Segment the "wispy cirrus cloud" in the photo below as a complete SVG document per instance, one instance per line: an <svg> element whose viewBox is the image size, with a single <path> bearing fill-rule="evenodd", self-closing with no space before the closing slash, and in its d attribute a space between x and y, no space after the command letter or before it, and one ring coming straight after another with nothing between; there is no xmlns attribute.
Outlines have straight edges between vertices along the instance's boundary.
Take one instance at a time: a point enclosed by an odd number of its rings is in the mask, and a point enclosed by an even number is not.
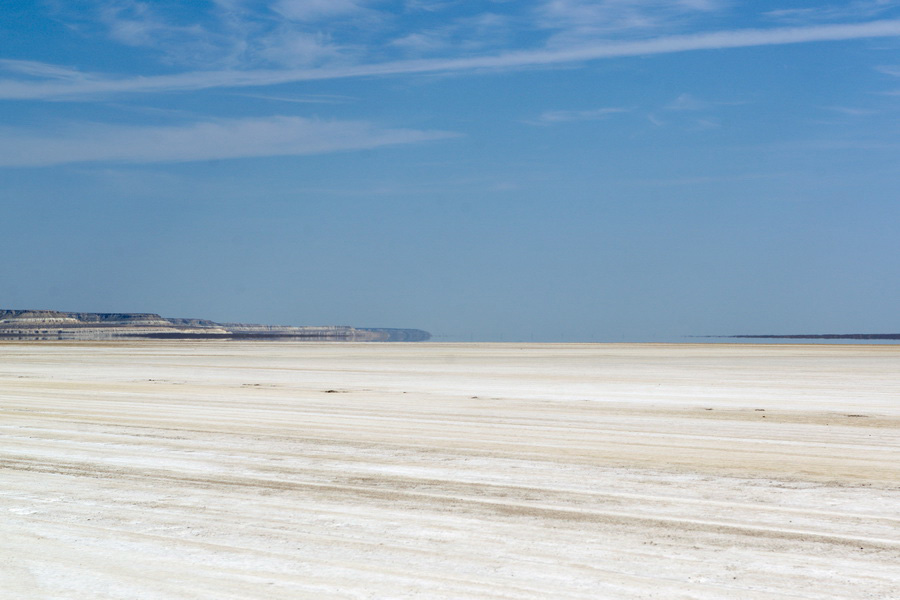
<svg viewBox="0 0 900 600"><path fill-rule="evenodd" d="M666 110L683 111L694 111L705 110L713 106L708 102L700 99L688 93L683 93L665 107Z"/></svg>
<svg viewBox="0 0 900 600"><path fill-rule="evenodd" d="M102 36L123 45L142 48L165 64L205 69L226 68L292 67L318 65L343 57L347 46L333 34L337 31L352 31L357 34L362 24L368 29L382 18L378 12L366 8L363 0L280 0L266 4L244 0L214 0L210 3L156 3L137 0L46 0L54 6L54 16L87 38Z"/></svg>
<svg viewBox="0 0 900 600"><path fill-rule="evenodd" d="M900 66L894 65L884 65L877 67L877 70L887 75L896 77L900 77ZM900 95L900 90L885 92L886 95L892 95L890 96Z"/></svg>
<svg viewBox="0 0 900 600"><path fill-rule="evenodd" d="M0 59L0 71L17 74L44 80L60 80L77 81L85 78L85 75L77 70L66 67L44 63L38 61L9 59Z"/></svg>
<svg viewBox="0 0 900 600"><path fill-rule="evenodd" d="M349 15L357 15L367 11L366 2L359 0L276 0L272 5L272 10L288 19L296 21L311 21Z"/></svg>
<svg viewBox="0 0 900 600"><path fill-rule="evenodd" d="M431 55L440 52L465 50L470 51L503 47L507 45L513 29L513 24L508 16L491 13L482 13L473 17L460 18L441 26L409 32L390 41L388 45L400 49L406 55L420 56Z"/></svg>
<svg viewBox="0 0 900 600"><path fill-rule="evenodd" d="M89 123L50 133L41 133L19 128L1 128L0 133L5 142L0 147L0 167L35 167L74 163L105 162L133 163L183 162L251 157L309 155L415 143L458 136L453 132L384 128L364 121L323 121L294 117L278 116L258 119L227 119L161 127L116 125Z"/></svg>
<svg viewBox="0 0 900 600"><path fill-rule="evenodd" d="M459 3L460 0L405 0L404 5L405 10L409 12L439 12Z"/></svg>
<svg viewBox="0 0 900 600"><path fill-rule="evenodd" d="M664 107L665 110L674 111L706 111L721 107L742 105L747 103L744 101L713 101L699 98L689 93L682 93L671 102Z"/></svg>
<svg viewBox="0 0 900 600"><path fill-rule="evenodd" d="M728 4L721 0L545 0L536 7L534 13L536 26L556 32L549 45L566 44L578 39L594 38L598 36L611 37L629 36L637 33L671 31L692 18L721 10Z"/></svg>
<svg viewBox="0 0 900 600"><path fill-rule="evenodd" d="M551 110L543 112L537 119L529 122L530 124L543 125L584 121L592 121L605 119L613 115L630 111L626 108L608 107L585 110Z"/></svg>
<svg viewBox="0 0 900 600"><path fill-rule="evenodd" d="M765 12L764 16L776 21L787 23L798 24L844 20L866 20L880 17L891 11L900 8L900 0L856 0L842 4L831 3L823 6L806 6L798 8L786 8L773 10Z"/></svg>
<svg viewBox="0 0 900 600"><path fill-rule="evenodd" d="M236 96L279 102L298 104L343 104L355 101L356 98L344 95L326 94L317 94L291 95L286 96L282 95L242 93L235 93Z"/></svg>
<svg viewBox="0 0 900 600"><path fill-rule="evenodd" d="M900 20L885 20L860 23L762 29L743 29L684 35L665 36L641 40L617 42L581 43L563 48L512 51L498 54L456 58L421 59L301 69L275 69L196 71L170 75L116 78L97 74L84 74L80 79L68 81L54 77L39 81L16 79L0 79L0 99L81 99L111 94L186 91L212 88L266 86L293 82L362 77L447 72L466 72L551 66L613 58L709 50L889 37L900 37ZM53 69L53 65L45 65L48 71Z"/></svg>
<svg viewBox="0 0 900 600"><path fill-rule="evenodd" d="M246 40L250 31L244 30L248 24L232 19L219 19L212 21L200 18L189 10L178 10L178 5L131 0L47 0L55 9L53 15L86 38L105 37L119 44L146 50L149 55L166 64L175 65L238 65L237 57L247 48Z"/></svg>
<svg viewBox="0 0 900 600"><path fill-rule="evenodd" d="M99 21L107 27L110 35L113 39L126 45L135 46L146 46L159 45L163 38L179 38L183 42L184 38L196 38L202 33L202 29L196 24L188 25L176 25L166 21L155 13L148 3L129 0L121 0L100 6L98 13Z"/></svg>
<svg viewBox="0 0 900 600"><path fill-rule="evenodd" d="M842 106L823 106L822 109L851 117L863 117L878 114L877 110L852 107Z"/></svg>

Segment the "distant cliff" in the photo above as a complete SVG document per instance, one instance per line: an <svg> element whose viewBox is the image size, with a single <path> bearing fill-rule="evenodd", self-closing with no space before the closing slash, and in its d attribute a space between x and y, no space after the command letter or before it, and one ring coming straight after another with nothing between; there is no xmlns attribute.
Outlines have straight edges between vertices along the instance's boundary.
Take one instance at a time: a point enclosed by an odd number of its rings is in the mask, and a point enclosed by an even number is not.
<svg viewBox="0 0 900 600"><path fill-rule="evenodd" d="M0 339L45 340L175 339L232 339L338 341L426 341L432 336L427 332L415 329L391 329L357 328L346 326L286 326L232 323L218 323L203 319L167 318L151 313L79 313L42 310L0 310Z"/></svg>

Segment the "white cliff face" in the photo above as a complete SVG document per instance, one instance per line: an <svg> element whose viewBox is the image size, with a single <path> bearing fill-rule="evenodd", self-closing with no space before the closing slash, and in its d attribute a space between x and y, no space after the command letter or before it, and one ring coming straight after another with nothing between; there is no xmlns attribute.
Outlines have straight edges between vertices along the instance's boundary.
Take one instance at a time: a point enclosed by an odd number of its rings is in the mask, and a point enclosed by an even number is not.
<svg viewBox="0 0 900 600"><path fill-rule="evenodd" d="M226 337L229 331L221 327L176 325L157 314L131 313L68 313L53 311L36 311L32 310L16 311L0 311L0 338L76 340L99 340L121 338L182 336L186 337L202 335L204 337L217 336Z"/></svg>
<svg viewBox="0 0 900 600"><path fill-rule="evenodd" d="M17 326L37 326L52 325L79 324L79 320L65 314L51 311L23 311L19 314L0 319L0 325Z"/></svg>
<svg viewBox="0 0 900 600"><path fill-rule="evenodd" d="M153 339L287 339L317 341L421 341L431 337L425 332L415 330L361 329L345 326L286 326L238 323L218 323L201 319L168 319L154 313L76 313L40 310L0 310L0 339L65 340ZM415 332L409 337L403 333Z"/></svg>

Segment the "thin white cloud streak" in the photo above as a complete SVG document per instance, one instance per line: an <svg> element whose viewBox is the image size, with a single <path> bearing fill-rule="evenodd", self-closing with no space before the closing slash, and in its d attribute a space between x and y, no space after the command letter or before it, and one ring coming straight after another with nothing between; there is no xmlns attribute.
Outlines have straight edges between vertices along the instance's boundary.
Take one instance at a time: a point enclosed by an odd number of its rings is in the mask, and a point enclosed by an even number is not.
<svg viewBox="0 0 900 600"><path fill-rule="evenodd" d="M358 0L278 0L272 5L271 9L289 20L307 21L343 15L358 13L366 10Z"/></svg>
<svg viewBox="0 0 900 600"><path fill-rule="evenodd" d="M65 132L49 135L39 135L29 130L13 128L0 128L0 136L5 141L0 147L0 167L39 167L72 163L103 162L136 163L181 162L236 158L319 154L421 142L458 136L453 132L381 128L370 123L358 121L321 121L296 117L272 117L261 119L237 119L202 122L179 126L157 127L117 126L98 124L83 125Z"/></svg>
<svg viewBox="0 0 900 600"><path fill-rule="evenodd" d="M531 124L544 125L572 122L589 121L605 119L615 114L626 112L630 109L611 107L609 108L603 108L587 110L551 110L543 112L535 121L530 122Z"/></svg>
<svg viewBox="0 0 900 600"><path fill-rule="evenodd" d="M719 107L736 106L748 103L745 101L709 101L698 98L688 93L683 93L670 103L662 108L665 110L678 112L693 111L707 111Z"/></svg>
<svg viewBox="0 0 900 600"><path fill-rule="evenodd" d="M764 16L783 22L803 23L808 24L814 21L822 22L827 20L836 21L847 19L871 19L884 12L894 10L898 5L897 0L859 0L838 6L834 5L813 7L780 9L764 12Z"/></svg>
<svg viewBox="0 0 900 600"><path fill-rule="evenodd" d="M84 77L82 73L72 69L30 60L0 59L0 70L21 74L26 76L54 80L80 80Z"/></svg>
<svg viewBox="0 0 900 600"><path fill-rule="evenodd" d="M423 59L341 67L283 70L227 71L201 71L170 75L114 79L88 73L79 81L30 81L0 80L0 99L83 99L87 97L120 93L141 93L187 91L213 88L263 86L302 81L411 74L507 69L546 66L622 57L676 53L701 50L711 50L900 36L900 20L885 20L865 23L767 29L736 30L664 37L638 41L583 45L566 49L519 51L490 56L450 59Z"/></svg>
<svg viewBox="0 0 900 600"><path fill-rule="evenodd" d="M356 98L350 96L319 94L310 94L292 97L263 94L235 93L236 96L280 102L302 104L343 104L356 101Z"/></svg>
<svg viewBox="0 0 900 600"><path fill-rule="evenodd" d="M774 173L751 173L730 175L685 177L672 179L645 179L629 181L629 184L640 186L660 186L664 187L677 186L689 186L707 184L727 183L778 179L789 177L795 174L788 172L776 172Z"/></svg>
<svg viewBox="0 0 900 600"><path fill-rule="evenodd" d="M535 9L538 27L557 31L553 41L583 39L601 35L620 35L625 32L650 31L669 26L674 22L692 18L700 13L714 12L722 8L722 2L717 0L546 0Z"/></svg>
<svg viewBox="0 0 900 600"><path fill-rule="evenodd" d="M863 117L878 114L879 111L868 109L840 106L823 106L822 109L835 112L852 117Z"/></svg>
<svg viewBox="0 0 900 600"><path fill-rule="evenodd" d="M710 103L699 99L687 93L685 93L680 95L671 103L664 107L666 110L681 111L696 111L709 109L711 105Z"/></svg>

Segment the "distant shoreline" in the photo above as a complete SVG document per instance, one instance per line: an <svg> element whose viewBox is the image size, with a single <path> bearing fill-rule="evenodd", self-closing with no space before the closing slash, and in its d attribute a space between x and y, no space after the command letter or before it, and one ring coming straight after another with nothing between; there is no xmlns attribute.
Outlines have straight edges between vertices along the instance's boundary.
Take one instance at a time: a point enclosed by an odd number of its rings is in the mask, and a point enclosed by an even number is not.
<svg viewBox="0 0 900 600"><path fill-rule="evenodd" d="M853 334L778 334L750 335L704 336L697 337L728 339L811 339L834 340L900 340L900 333L874 334L855 333Z"/></svg>

